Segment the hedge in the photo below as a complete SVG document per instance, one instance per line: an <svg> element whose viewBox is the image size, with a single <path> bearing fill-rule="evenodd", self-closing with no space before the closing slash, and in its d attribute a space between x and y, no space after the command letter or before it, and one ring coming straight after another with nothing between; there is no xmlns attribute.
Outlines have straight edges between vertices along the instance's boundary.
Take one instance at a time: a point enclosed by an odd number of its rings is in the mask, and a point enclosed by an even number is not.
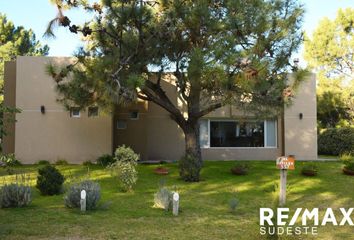
<svg viewBox="0 0 354 240"><path fill-rule="evenodd" d="M333 128L327 129L320 133L318 137L318 153L320 154L331 155L340 155L345 153L354 154L354 128L348 127L344 127L346 128Z"/></svg>

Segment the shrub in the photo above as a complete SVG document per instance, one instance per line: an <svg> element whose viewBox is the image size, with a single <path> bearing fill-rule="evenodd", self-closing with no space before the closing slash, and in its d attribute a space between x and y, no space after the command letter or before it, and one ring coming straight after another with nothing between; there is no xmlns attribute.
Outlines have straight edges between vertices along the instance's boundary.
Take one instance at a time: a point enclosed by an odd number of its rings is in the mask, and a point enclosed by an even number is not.
<svg viewBox="0 0 354 240"><path fill-rule="evenodd" d="M26 177L27 176L23 175L20 177L16 176L16 183L6 184L0 189L0 208L21 207L27 206L31 203L32 197L31 189L26 182Z"/></svg>
<svg viewBox="0 0 354 240"><path fill-rule="evenodd" d="M93 162L89 161L85 161L81 164L84 166L91 166L95 165Z"/></svg>
<svg viewBox="0 0 354 240"><path fill-rule="evenodd" d="M340 160L344 163L347 162L354 161L354 156L353 156L350 154L343 154L340 156Z"/></svg>
<svg viewBox="0 0 354 240"><path fill-rule="evenodd" d="M352 171L354 172L354 156L353 156L349 154L344 154L340 156L340 159L343 163L344 164L344 168L347 170Z"/></svg>
<svg viewBox="0 0 354 240"><path fill-rule="evenodd" d="M354 128L346 127L344 128L336 128L328 129L319 134L318 139L318 150L319 154L338 155L347 153L350 154L354 154Z"/></svg>
<svg viewBox="0 0 354 240"><path fill-rule="evenodd" d="M101 156L97 159L96 163L97 161L97 164L101 165L105 167L110 165L116 161L113 156L108 154L105 154Z"/></svg>
<svg viewBox="0 0 354 240"><path fill-rule="evenodd" d="M58 159L55 163L55 165L68 165L68 161L64 159Z"/></svg>
<svg viewBox="0 0 354 240"><path fill-rule="evenodd" d="M64 177L55 167L50 165L46 165L38 170L37 184L36 186L40 191L43 195L51 195L60 194L62 190L62 186L64 182Z"/></svg>
<svg viewBox="0 0 354 240"><path fill-rule="evenodd" d="M39 165L50 165L50 162L47 160L40 160L36 163Z"/></svg>
<svg viewBox="0 0 354 240"><path fill-rule="evenodd" d="M112 175L117 177L121 186L123 190L124 191L128 191L132 190L138 179L136 168L138 159L139 159L139 155L135 153L132 149L124 145L119 147L118 147L115 152L115 158L116 162L112 163L109 167L111 170Z"/></svg>
<svg viewBox="0 0 354 240"><path fill-rule="evenodd" d="M236 175L244 175L248 174L249 169L249 165L246 163L236 163L234 167L231 168L231 172Z"/></svg>
<svg viewBox="0 0 354 240"><path fill-rule="evenodd" d="M308 163L305 163L301 170L301 174L305 176L316 176L318 172L318 168L316 164L312 162Z"/></svg>
<svg viewBox="0 0 354 240"><path fill-rule="evenodd" d="M21 165L21 162L17 159L16 158L14 154L2 154L0 157L0 163L1 161L3 165L8 166L10 167L15 166Z"/></svg>
<svg viewBox="0 0 354 240"><path fill-rule="evenodd" d="M123 145L117 148L115 152L115 161L123 162L127 162L132 163L136 165L137 161L139 160L140 156L133 151L130 147L125 147L127 146Z"/></svg>
<svg viewBox="0 0 354 240"><path fill-rule="evenodd" d="M132 190L138 179L136 168L136 164L132 163L126 162L117 161L109 166L111 170L112 175L118 178L121 187L123 191L128 191Z"/></svg>
<svg viewBox="0 0 354 240"><path fill-rule="evenodd" d="M100 186L98 183L88 180L86 180L79 183L73 184L69 189L64 199L65 203L66 206L70 208L80 208L81 193L82 189L86 191L86 208L87 210L91 210L96 208L101 196L100 190Z"/></svg>

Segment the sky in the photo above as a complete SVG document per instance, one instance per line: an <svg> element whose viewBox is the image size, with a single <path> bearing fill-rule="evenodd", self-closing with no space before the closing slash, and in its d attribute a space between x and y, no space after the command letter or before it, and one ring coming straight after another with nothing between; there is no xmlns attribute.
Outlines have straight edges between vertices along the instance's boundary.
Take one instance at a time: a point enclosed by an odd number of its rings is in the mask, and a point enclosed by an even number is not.
<svg viewBox="0 0 354 240"><path fill-rule="evenodd" d="M43 34L49 21L54 18L56 14L56 10L55 6L51 5L48 0L0 0L0 13L5 13L9 20L13 21L16 26L21 25L28 29L31 28L35 33L37 37L43 44L46 44L50 47L49 56L71 56L79 46L83 46L80 40L80 35L75 35L69 32L68 28L58 28L55 33L57 38L53 39L49 39L43 38ZM307 34L311 34L322 18L327 17L331 19L335 18L337 10L340 8L354 7L354 0L301 0L305 7L306 11L303 27ZM90 15L86 14L82 11L76 10L71 10L65 14L75 23L83 23L90 20ZM301 48L299 53L294 56L302 59L302 54L303 48Z"/></svg>

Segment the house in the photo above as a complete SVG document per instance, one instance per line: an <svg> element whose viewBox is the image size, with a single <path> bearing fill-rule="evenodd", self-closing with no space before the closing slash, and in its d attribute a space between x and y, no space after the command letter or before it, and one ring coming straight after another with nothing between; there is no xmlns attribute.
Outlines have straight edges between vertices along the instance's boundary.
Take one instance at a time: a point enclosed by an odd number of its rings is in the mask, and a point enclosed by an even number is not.
<svg viewBox="0 0 354 240"><path fill-rule="evenodd" d="M3 140L3 149L5 153L13 153L24 163L33 163L39 160L55 161L59 159L65 159L72 163L79 163L89 160L93 161L103 154L111 154L117 146L124 144L130 146L141 155L142 160L177 160L184 154L184 140L183 133L166 111L153 103L141 101L133 106L122 108L117 107L113 114L105 113L98 108L94 106L82 111L74 108L68 111L56 101L55 83L45 72L46 63L64 64L68 62L70 58L40 57L17 57L16 61L5 63L5 105L19 108L23 112L16 114L17 123L8 123L6 127L9 133ZM205 116L200 122L200 141L202 148L202 155L205 160L225 160L242 159L273 160L282 155L295 155L296 159L317 160L316 98L316 83L315 76L311 75L300 87L293 105L285 110L284 115L274 119L256 120L245 116L233 106L226 106ZM168 95L175 99L174 104L183 107L178 98L176 88L171 78L166 75L163 82L163 86Z"/></svg>

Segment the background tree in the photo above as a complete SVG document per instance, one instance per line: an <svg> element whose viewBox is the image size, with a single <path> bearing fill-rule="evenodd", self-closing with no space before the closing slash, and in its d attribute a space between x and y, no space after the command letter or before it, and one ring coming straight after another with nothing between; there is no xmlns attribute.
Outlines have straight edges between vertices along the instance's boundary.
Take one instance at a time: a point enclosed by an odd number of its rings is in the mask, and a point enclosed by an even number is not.
<svg viewBox="0 0 354 240"><path fill-rule="evenodd" d="M1 102L3 98L4 70L4 62L14 59L17 56L25 56L48 55L49 48L46 44L42 47L39 41L37 41L35 35L31 29L29 30L23 29L25 28L21 26L15 27L13 23L6 18L6 15L0 13L0 86Z"/></svg>
<svg viewBox="0 0 354 240"><path fill-rule="evenodd" d="M47 44L42 47L39 41L37 41L35 35L31 29L29 30L25 30L23 26L15 27L13 23L7 19L5 15L0 13L0 138L6 133L4 127L5 122L14 120L13 114L19 111L3 105L4 83L4 65L5 61L9 61L14 59L18 56L26 56L47 55L49 50ZM6 118L4 117L4 113L8 113Z"/></svg>
<svg viewBox="0 0 354 240"><path fill-rule="evenodd" d="M332 20L325 18L320 22L312 37L305 40L305 58L308 62L310 66L314 68L318 73L319 84L318 85L318 113L319 127L323 128L347 125L354 125L354 33L354 9L349 8L345 9L340 9L337 14L336 18Z"/></svg>
<svg viewBox="0 0 354 240"><path fill-rule="evenodd" d="M48 65L48 72L56 81L60 101L67 107L75 105L83 108L93 104L110 107L120 103L134 102L139 99L153 102L169 112L171 117L184 132L186 155L180 162L180 176L187 181L198 181L202 162L199 141L199 129L198 120L203 116L227 104L231 104L260 115L276 115L293 95L293 88L297 86L303 75L298 72L292 85L287 85L287 75L292 69L289 59L302 41L301 24L303 16L303 10L296 0L276 0L272 1L258 0L247 1L235 0L230 1L222 0L171 0L104 0L99 3L89 4L85 1L75 0L55 0L58 10L58 16L49 23L47 34L53 35L52 28L56 25L67 27L72 33L82 33L88 46L78 52L76 62L64 68ZM177 87L179 96L186 106L186 112L176 106L163 89L161 82L165 72L169 72ZM91 22L81 26L73 24L63 11L68 8L81 8L93 12L95 16ZM64 81L68 75L71 80Z"/></svg>

